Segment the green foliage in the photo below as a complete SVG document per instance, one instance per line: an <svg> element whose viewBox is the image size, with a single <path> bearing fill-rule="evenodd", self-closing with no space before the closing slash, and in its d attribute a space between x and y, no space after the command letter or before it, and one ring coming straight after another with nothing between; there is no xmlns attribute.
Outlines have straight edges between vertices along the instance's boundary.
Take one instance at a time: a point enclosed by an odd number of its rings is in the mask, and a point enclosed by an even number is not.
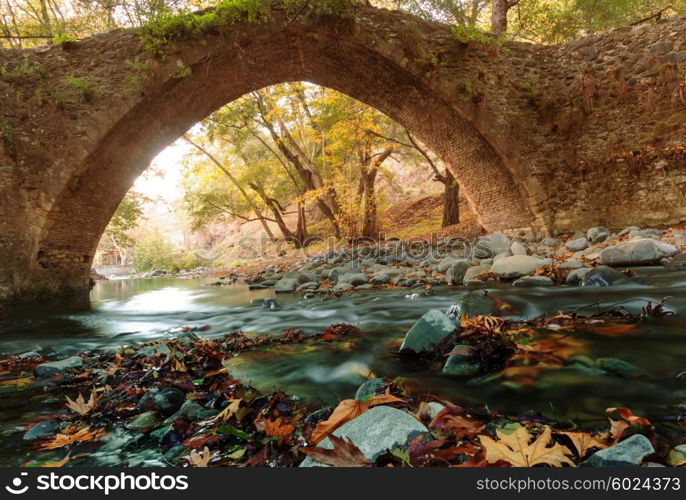
<svg viewBox="0 0 686 500"><path fill-rule="evenodd" d="M625 26L648 18L666 8L660 16L665 17L676 14L686 14L686 0L528 0L521 2L510 14L513 27L511 31L515 38L536 42L557 43L575 39L584 36Z"/></svg>
<svg viewBox="0 0 686 500"><path fill-rule="evenodd" d="M169 272L174 271L174 246L168 241L164 237L157 229L143 236L137 243L134 252L134 263L136 272L146 272L158 269L163 269Z"/></svg>
<svg viewBox="0 0 686 500"><path fill-rule="evenodd" d="M6 150L8 154L13 160L17 160L17 154L16 143L14 134L14 130L11 124L4 120L0 118L0 130Z"/></svg>
<svg viewBox="0 0 686 500"><path fill-rule="evenodd" d="M208 264L206 261L198 257L195 252L191 251L186 252L174 256L172 260L170 269L166 270L173 272L178 272L182 270L191 270L201 266L207 266Z"/></svg>
<svg viewBox="0 0 686 500"><path fill-rule="evenodd" d="M451 26L451 32L455 38L459 43L471 46L477 46L481 45L497 47L503 44L503 39L481 29L473 26Z"/></svg>
<svg viewBox="0 0 686 500"><path fill-rule="evenodd" d="M169 10L162 12L154 19L141 28L141 43L144 48L156 56L163 56L169 43L212 32L221 26L229 25L237 22L260 23L268 20L273 5L271 0L224 0L213 7L202 11L192 12L187 10L176 13ZM355 0L318 0L312 4L319 14L341 14L349 6L353 4ZM290 12L294 12L302 5L301 0L286 0L279 5Z"/></svg>
<svg viewBox="0 0 686 500"><path fill-rule="evenodd" d="M175 76L176 79L184 79L192 75L192 68L187 66L187 67L182 68Z"/></svg>
<svg viewBox="0 0 686 500"><path fill-rule="evenodd" d="M134 243L133 239L129 236L130 232L138 226L143 213L141 200L138 195L131 194L127 194L118 207L110 222L105 230L105 234L110 237L117 246L123 248L129 248L133 247Z"/></svg>
<svg viewBox="0 0 686 500"><path fill-rule="evenodd" d="M10 68L4 66L0 71L0 76L10 80L32 80L45 79L47 76L47 72L43 66L38 63L31 61L28 56L25 56L20 64Z"/></svg>
<svg viewBox="0 0 686 500"><path fill-rule="evenodd" d="M79 94L80 98L86 103L90 103L94 100L95 93L91 86L89 81L87 78L71 76L67 76L65 79L65 83L74 91Z"/></svg>
<svg viewBox="0 0 686 500"><path fill-rule="evenodd" d="M60 32L53 37L53 44L58 45L62 45L63 47L67 47L74 43L78 41L78 37L70 33L64 32Z"/></svg>

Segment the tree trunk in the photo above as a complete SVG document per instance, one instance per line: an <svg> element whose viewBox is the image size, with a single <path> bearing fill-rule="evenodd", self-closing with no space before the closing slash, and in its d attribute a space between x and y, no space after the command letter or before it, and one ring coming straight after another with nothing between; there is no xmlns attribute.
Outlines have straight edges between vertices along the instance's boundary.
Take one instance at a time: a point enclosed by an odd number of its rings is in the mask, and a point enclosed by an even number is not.
<svg viewBox="0 0 686 500"><path fill-rule="evenodd" d="M447 168L441 179L445 186L444 190L443 211L442 227L446 227L459 223L459 185L450 171Z"/></svg>
<svg viewBox="0 0 686 500"><path fill-rule="evenodd" d="M491 29L494 34L499 35L506 32L508 25L507 14L510 9L519 3L519 0L492 0Z"/></svg>
<svg viewBox="0 0 686 500"><path fill-rule="evenodd" d="M364 175L364 207L362 231L361 235L366 238L377 239L379 230L377 215L377 203L375 191L375 180L377 171L376 169Z"/></svg>

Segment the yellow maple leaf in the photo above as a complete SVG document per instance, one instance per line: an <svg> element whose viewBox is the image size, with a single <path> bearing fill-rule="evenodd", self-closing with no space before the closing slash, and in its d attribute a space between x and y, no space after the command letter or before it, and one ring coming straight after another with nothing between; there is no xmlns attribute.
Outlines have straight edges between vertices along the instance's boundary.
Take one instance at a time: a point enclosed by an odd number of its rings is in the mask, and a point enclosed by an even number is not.
<svg viewBox="0 0 686 500"><path fill-rule="evenodd" d="M561 432L560 434L567 436L572 442L580 458L583 458L591 448L606 448L607 445L599 441L589 433L581 432Z"/></svg>
<svg viewBox="0 0 686 500"><path fill-rule="evenodd" d="M509 435L500 430L496 430L498 442L487 436L478 436L486 453L486 459L490 464L501 460L505 461L516 467L529 467L539 464L546 464L559 467L565 464L575 466L568 456L573 453L565 446L555 442L551 447L552 435L550 427L545 427L542 433L534 439L525 427L521 426Z"/></svg>

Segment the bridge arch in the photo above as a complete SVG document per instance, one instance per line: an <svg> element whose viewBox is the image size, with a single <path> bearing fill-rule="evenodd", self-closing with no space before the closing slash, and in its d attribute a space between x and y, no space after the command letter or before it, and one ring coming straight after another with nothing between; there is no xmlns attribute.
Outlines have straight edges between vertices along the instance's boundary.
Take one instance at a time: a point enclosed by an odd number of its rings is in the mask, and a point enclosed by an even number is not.
<svg viewBox="0 0 686 500"><path fill-rule="evenodd" d="M34 270L39 274L49 271L50 295L83 290L98 241L121 199L156 154L179 137L194 124L222 106L249 92L271 85L291 81L306 81L337 90L376 108L407 128L443 159L463 186L486 230L531 228L534 220L526 195L526 182L499 151L494 139L422 76L403 64L404 54L387 54L377 48L384 40L375 40L379 33L360 33L360 26L344 27L305 23L295 25L287 23L254 29L238 43L222 33L200 40L186 42L162 64L131 105L113 121L104 125L105 132L93 145L54 199L39 236Z"/></svg>

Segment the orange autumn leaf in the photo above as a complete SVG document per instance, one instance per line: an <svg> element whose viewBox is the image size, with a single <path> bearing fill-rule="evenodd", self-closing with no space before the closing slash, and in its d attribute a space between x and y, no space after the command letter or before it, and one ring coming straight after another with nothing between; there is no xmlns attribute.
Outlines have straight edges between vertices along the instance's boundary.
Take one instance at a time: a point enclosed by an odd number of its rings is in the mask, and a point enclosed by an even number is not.
<svg viewBox="0 0 686 500"><path fill-rule="evenodd" d="M274 420L264 419L264 429L265 433L269 436L278 438L278 443L281 444L287 437L291 435L295 428L292 424L284 423L283 417L279 417Z"/></svg>
<svg viewBox="0 0 686 500"><path fill-rule="evenodd" d="M394 396L387 392L387 393L371 397L366 403L367 403L369 407L386 404L397 402L404 403L406 401L398 397Z"/></svg>
<svg viewBox="0 0 686 500"><path fill-rule="evenodd" d="M312 433L310 441L314 444L318 443L333 432L343 424L355 418L365 412L369 407L368 403L363 403L354 399L347 399L341 401L327 420L320 422Z"/></svg>
<svg viewBox="0 0 686 500"><path fill-rule="evenodd" d="M89 426L83 428L79 430L72 428L73 426L64 430L64 433L57 433L52 440L42 444L39 448L43 450L49 450L56 449L83 442L99 441L106 433L105 429L99 429L91 430Z"/></svg>
<svg viewBox="0 0 686 500"><path fill-rule="evenodd" d="M620 416L623 420L630 424L635 424L651 426L651 422L647 419L642 417L639 417L633 414L632 410L626 407L618 407L614 408L607 408L605 413L612 414L616 414Z"/></svg>

